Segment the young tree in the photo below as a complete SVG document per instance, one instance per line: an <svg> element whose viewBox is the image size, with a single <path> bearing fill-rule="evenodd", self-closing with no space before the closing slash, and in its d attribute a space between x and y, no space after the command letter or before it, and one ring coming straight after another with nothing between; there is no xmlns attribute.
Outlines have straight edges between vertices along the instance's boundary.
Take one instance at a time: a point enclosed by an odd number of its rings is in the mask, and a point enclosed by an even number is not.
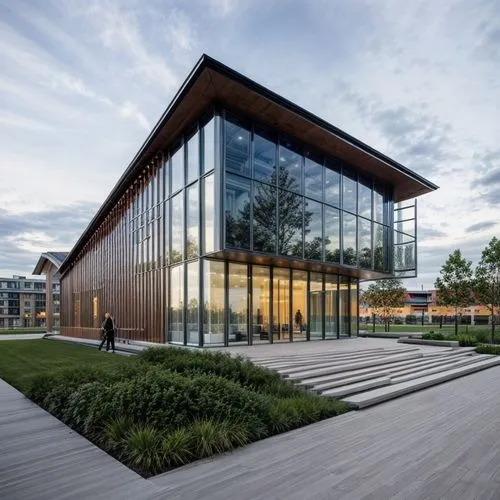
<svg viewBox="0 0 500 500"><path fill-rule="evenodd" d="M458 248L450 255L440 271L441 276L436 279L435 284L438 294L438 305L450 306L455 308L455 335L458 335L458 309L461 307L468 307L473 301L473 279L472 262L467 260L462 256L461 252Z"/></svg>
<svg viewBox="0 0 500 500"><path fill-rule="evenodd" d="M476 302L477 302L487 307L490 313L491 323L491 342L494 342L495 338L496 315L500 313L500 240L494 236L486 248L483 250L481 259L475 271L475 285L474 289Z"/></svg>
<svg viewBox="0 0 500 500"><path fill-rule="evenodd" d="M388 279L375 282L369 285L368 289L362 294L362 300L378 314L384 320L384 331L388 332L390 329L390 320L392 316L393 309L404 305L406 291L402 284L401 280L395 279Z"/></svg>

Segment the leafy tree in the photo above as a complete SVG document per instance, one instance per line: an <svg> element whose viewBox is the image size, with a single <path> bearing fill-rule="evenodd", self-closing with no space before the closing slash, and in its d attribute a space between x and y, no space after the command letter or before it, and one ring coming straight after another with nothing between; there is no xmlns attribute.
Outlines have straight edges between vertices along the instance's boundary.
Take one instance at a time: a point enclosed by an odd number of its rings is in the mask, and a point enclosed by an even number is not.
<svg viewBox="0 0 500 500"><path fill-rule="evenodd" d="M369 285L368 289L362 294L362 300L378 314L384 320L384 331L388 332L390 329L390 322L392 315L393 309L404 305L406 291L402 284L401 280L395 279L388 279L378 281Z"/></svg>
<svg viewBox="0 0 500 500"><path fill-rule="evenodd" d="M462 256L461 252L458 248L450 255L440 271L441 276L436 279L435 284L438 294L438 305L450 306L455 308L455 335L458 335L458 312L459 308L469 306L473 301L473 279L472 262L467 260Z"/></svg>
<svg viewBox="0 0 500 500"><path fill-rule="evenodd" d="M495 338L496 315L498 315L500 310L500 240L494 236L486 248L483 250L481 259L475 271L475 277L474 290L476 302L477 302L487 307L490 313L491 323L491 342L493 343Z"/></svg>

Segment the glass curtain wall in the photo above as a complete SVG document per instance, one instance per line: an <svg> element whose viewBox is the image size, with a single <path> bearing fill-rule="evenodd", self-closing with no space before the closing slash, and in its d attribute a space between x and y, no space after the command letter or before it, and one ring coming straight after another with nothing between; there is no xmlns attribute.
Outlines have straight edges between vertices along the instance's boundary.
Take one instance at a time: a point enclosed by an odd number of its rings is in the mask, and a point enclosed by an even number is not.
<svg viewBox="0 0 500 500"><path fill-rule="evenodd" d="M248 269L246 264L229 263L228 276L228 308L229 320L228 343L248 343Z"/></svg>
<svg viewBox="0 0 500 500"><path fill-rule="evenodd" d="M307 271L292 270L292 305L293 319L292 323L293 341L307 340L307 320L308 322L307 291L308 275Z"/></svg>
<svg viewBox="0 0 500 500"><path fill-rule="evenodd" d="M224 306L225 286L224 281L225 271L225 262L205 260L203 262L203 341L204 345L208 345L215 344L219 345L224 343L225 304Z"/></svg>
<svg viewBox="0 0 500 500"><path fill-rule="evenodd" d="M311 151L309 146L276 131L227 115L223 122L225 145L224 149L225 187L224 199L226 248L337 264L389 273L388 231L390 227L393 202L391 187L382 186L373 180L360 177L353 168L339 160L317 151Z"/></svg>
<svg viewBox="0 0 500 500"><path fill-rule="evenodd" d="M199 345L199 266L199 261L195 261L187 264L187 289L186 322L187 344L190 345Z"/></svg>
<svg viewBox="0 0 500 500"><path fill-rule="evenodd" d="M169 325L168 338L170 343L184 343L184 264L173 266L170 270L170 302Z"/></svg>
<svg viewBox="0 0 500 500"><path fill-rule="evenodd" d="M254 344L259 343L268 343L270 339L269 335L270 329L270 268L265 266L254 266L252 268L252 298L253 302L252 309L252 340Z"/></svg>
<svg viewBox="0 0 500 500"><path fill-rule="evenodd" d="M273 277L273 342L290 341L290 332L289 328L290 322L290 269L274 268Z"/></svg>
<svg viewBox="0 0 500 500"><path fill-rule="evenodd" d="M323 281L323 275L320 273L310 273L310 317L309 321L310 329L310 340L318 340L323 338L323 318L324 304Z"/></svg>
<svg viewBox="0 0 500 500"><path fill-rule="evenodd" d="M346 277L340 276L339 291L339 336L350 336L350 318L349 314L350 304L350 298L348 278Z"/></svg>
<svg viewBox="0 0 500 500"><path fill-rule="evenodd" d="M325 339L331 339L338 338L338 279L337 275L326 274L325 277Z"/></svg>

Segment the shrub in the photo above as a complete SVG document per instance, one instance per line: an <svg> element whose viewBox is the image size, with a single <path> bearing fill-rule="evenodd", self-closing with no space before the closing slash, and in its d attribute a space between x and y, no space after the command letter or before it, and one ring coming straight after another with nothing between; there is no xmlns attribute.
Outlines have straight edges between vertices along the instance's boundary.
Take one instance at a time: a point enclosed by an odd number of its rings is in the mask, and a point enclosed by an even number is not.
<svg viewBox="0 0 500 500"><path fill-rule="evenodd" d="M482 344L481 344L476 347L476 352L482 354L500 355L500 345Z"/></svg>
<svg viewBox="0 0 500 500"><path fill-rule="evenodd" d="M456 338L458 341L460 346L465 347L471 346L475 346L478 342L475 336L471 335L459 334Z"/></svg>
<svg viewBox="0 0 500 500"><path fill-rule="evenodd" d="M248 434L244 426L238 424L233 422L210 420L195 421L190 430L194 453L197 457L202 458L225 452L230 450L238 446L241 446L248 442Z"/></svg>
<svg viewBox="0 0 500 500"><path fill-rule="evenodd" d="M113 420L105 425L102 435L104 439L103 443L106 449L108 449L120 457L123 453L128 437L131 433L134 427L134 423L130 418L121 416Z"/></svg>
<svg viewBox="0 0 500 500"><path fill-rule="evenodd" d="M177 348L150 348L142 352L138 357L143 361L150 364L161 366L165 369L188 375L205 374L217 375L224 378L261 392L268 393L275 391L280 395L286 394L291 395L301 392L290 383L282 380L278 373L255 365L249 361L239 358L233 358L228 353L200 351L194 351Z"/></svg>
<svg viewBox="0 0 500 500"><path fill-rule="evenodd" d="M474 330L474 336L475 336L478 343L489 343L489 342L491 338L491 332L487 330Z"/></svg>
<svg viewBox="0 0 500 500"><path fill-rule="evenodd" d="M193 451L192 435L187 428L180 428L165 436L162 441L162 450L164 462L167 468L171 468L185 464L192 460L197 458Z"/></svg>
<svg viewBox="0 0 500 500"><path fill-rule="evenodd" d="M162 448L162 436L154 427L137 425L131 431L124 445L124 458L128 465L144 475L153 475L160 472L164 469L164 462Z"/></svg>
<svg viewBox="0 0 500 500"><path fill-rule="evenodd" d="M437 333L433 332L427 332L429 333L425 333L422 335L422 339L429 340L445 340L445 336L442 333L438 332Z"/></svg>

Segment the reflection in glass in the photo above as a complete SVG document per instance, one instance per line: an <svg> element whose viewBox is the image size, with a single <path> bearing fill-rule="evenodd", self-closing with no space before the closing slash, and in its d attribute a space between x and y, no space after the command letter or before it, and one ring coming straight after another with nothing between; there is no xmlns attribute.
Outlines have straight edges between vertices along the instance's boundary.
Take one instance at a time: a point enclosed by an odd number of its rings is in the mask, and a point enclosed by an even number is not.
<svg viewBox="0 0 500 500"><path fill-rule="evenodd" d="M199 319L198 315L199 305L199 261L187 263L187 309L186 313L187 333L187 345L199 345Z"/></svg>
<svg viewBox="0 0 500 500"><path fill-rule="evenodd" d="M226 196L225 200L226 222L226 244L232 247L246 249L250 249L250 180L241 177L228 174L226 181Z"/></svg>
<svg viewBox="0 0 500 500"><path fill-rule="evenodd" d="M377 271L384 271L385 269L384 241L384 227L380 224L374 223L374 269Z"/></svg>
<svg viewBox="0 0 500 500"><path fill-rule="evenodd" d="M304 249L304 257L308 259L321 260L323 252L322 221L322 205L323 204L306 199L305 201L304 222L304 232L305 236Z"/></svg>
<svg viewBox="0 0 500 500"><path fill-rule="evenodd" d="M336 166L328 162L327 163L327 168L325 168L325 194L324 199L325 203L336 206L336 207L340 207L340 173L336 170Z"/></svg>
<svg viewBox="0 0 500 500"><path fill-rule="evenodd" d="M367 219L372 219L372 190L369 183L364 181L360 181L358 185L358 214Z"/></svg>
<svg viewBox="0 0 500 500"><path fill-rule="evenodd" d="M305 160L304 183L305 181L305 195L308 197L313 198L319 201L322 201L323 189L323 175L324 167L318 162L310 158L306 158Z"/></svg>
<svg viewBox="0 0 500 500"><path fill-rule="evenodd" d="M173 263L181 261L183 259L184 247L184 213L183 192L180 192L171 199L171 220L172 218L171 248L170 261Z"/></svg>
<svg viewBox="0 0 500 500"><path fill-rule="evenodd" d="M215 121L213 117L203 128L203 173L209 172L214 169L215 163L215 130L214 125Z"/></svg>
<svg viewBox="0 0 500 500"><path fill-rule="evenodd" d="M172 187L171 192L174 193L184 186L185 182L184 175L184 147L182 146L172 155L171 164L171 175Z"/></svg>
<svg viewBox="0 0 500 500"><path fill-rule="evenodd" d="M279 175L280 173L279 186L281 187L301 193L302 191L302 156L298 153L291 149L291 145L287 144L288 148L283 145L280 145L279 152Z"/></svg>
<svg viewBox="0 0 500 500"><path fill-rule="evenodd" d="M247 265L243 264L229 263L229 301L228 305L229 311L229 343L247 341L248 339L248 308L247 301L248 295L247 280Z"/></svg>
<svg viewBox="0 0 500 500"><path fill-rule="evenodd" d="M325 221L324 225L325 229L325 260L328 262L332 262L336 263L340 262L340 213L338 209L325 206Z"/></svg>
<svg viewBox="0 0 500 500"><path fill-rule="evenodd" d="M347 265L356 265L357 261L356 229L356 216L345 212L343 214L343 263Z"/></svg>
<svg viewBox="0 0 500 500"><path fill-rule="evenodd" d="M309 322L310 326L310 339L313 340L322 339L323 335L323 278L321 273L310 273L310 318Z"/></svg>
<svg viewBox="0 0 500 500"><path fill-rule="evenodd" d="M170 160L166 154L165 157L163 167L163 172L164 194L164 199L168 198L170 194L170 172L171 164Z"/></svg>
<svg viewBox="0 0 500 500"><path fill-rule="evenodd" d="M373 194L374 207L373 210L373 216L375 221L382 223L384 222L383 217L384 210L383 193L383 188L376 185Z"/></svg>
<svg viewBox="0 0 500 500"><path fill-rule="evenodd" d="M254 134L254 150L253 154L254 168L254 179L265 182L275 184L276 180L276 144L257 134Z"/></svg>
<svg viewBox="0 0 500 500"><path fill-rule="evenodd" d="M410 241L406 243L395 244L394 249L394 268L399 271L404 270L414 270L416 265L415 252L415 241Z"/></svg>
<svg viewBox="0 0 500 500"><path fill-rule="evenodd" d="M226 152L225 156L226 166L226 170L246 176L250 176L249 146L250 142L250 134L248 130L226 119L225 126L225 136L226 140L225 144Z"/></svg>
<svg viewBox="0 0 500 500"><path fill-rule="evenodd" d="M287 191L279 190L279 209L278 232L278 254L283 255L302 257L303 243L302 244L303 221L303 197Z"/></svg>
<svg viewBox="0 0 500 500"><path fill-rule="evenodd" d="M338 294L338 289L337 276L335 275L325 274L325 338L330 339L337 338L337 324L338 310L337 306Z"/></svg>
<svg viewBox="0 0 500 500"><path fill-rule="evenodd" d="M354 214L357 212L357 184L356 180L347 175L343 175L343 209L348 211Z"/></svg>
<svg viewBox="0 0 500 500"><path fill-rule="evenodd" d="M371 269L372 265L372 253L371 230L371 222L367 220L360 217L358 220L358 228L359 234L358 238L359 252L359 264L361 268Z"/></svg>
<svg viewBox="0 0 500 500"><path fill-rule="evenodd" d="M199 255L199 217L198 194L198 183L195 183L186 190L187 194L187 209L188 213L187 218L187 245L186 249L187 259L193 258Z"/></svg>
<svg viewBox="0 0 500 500"><path fill-rule="evenodd" d="M293 324L292 323L293 340L306 340L307 320L307 271L292 270L292 302Z"/></svg>
<svg viewBox="0 0 500 500"><path fill-rule="evenodd" d="M289 291L290 278L289 277L289 269L275 268L273 274L273 337L274 341L289 341L289 326L290 322L289 311L290 302Z"/></svg>
<svg viewBox="0 0 500 500"><path fill-rule="evenodd" d="M213 344L224 344L224 262L205 260L203 262L203 337L204 345Z"/></svg>
<svg viewBox="0 0 500 500"><path fill-rule="evenodd" d="M193 181L199 177L200 168L199 163L199 133L197 132L187 141L187 182L188 184Z"/></svg>
<svg viewBox="0 0 500 500"><path fill-rule="evenodd" d="M358 332L358 285L357 281L353 278L351 278L350 287L350 298L351 302L350 309L350 316L351 320L350 333L351 336L357 336Z"/></svg>
<svg viewBox="0 0 500 500"><path fill-rule="evenodd" d="M349 336L350 332L349 301L350 303L348 279L349 278L340 276L339 293L339 332L340 336Z"/></svg>
<svg viewBox="0 0 500 500"><path fill-rule="evenodd" d="M164 261L164 265L168 265L170 261L170 253L169 249L170 241L170 217L169 202L167 201L163 203L164 207L163 228L163 236L164 240L163 243Z"/></svg>
<svg viewBox="0 0 500 500"><path fill-rule="evenodd" d="M253 228L253 249L257 251L272 253L276 253L276 187L271 185L258 182L254 182Z"/></svg>
<svg viewBox="0 0 500 500"><path fill-rule="evenodd" d="M215 208L214 175L212 174L203 179L203 205L204 209L202 214L203 218L204 240L204 249L205 253L212 252L215 248L214 244L215 240L215 232L214 214Z"/></svg>
<svg viewBox="0 0 500 500"><path fill-rule="evenodd" d="M253 343L265 342L269 342L270 301L270 268L262 266L253 266L252 271L253 297L253 305L252 310L253 320Z"/></svg>
<svg viewBox="0 0 500 500"><path fill-rule="evenodd" d="M184 266L182 264L171 268L170 273L170 303L169 326L168 336L169 342L180 343L184 343Z"/></svg>

